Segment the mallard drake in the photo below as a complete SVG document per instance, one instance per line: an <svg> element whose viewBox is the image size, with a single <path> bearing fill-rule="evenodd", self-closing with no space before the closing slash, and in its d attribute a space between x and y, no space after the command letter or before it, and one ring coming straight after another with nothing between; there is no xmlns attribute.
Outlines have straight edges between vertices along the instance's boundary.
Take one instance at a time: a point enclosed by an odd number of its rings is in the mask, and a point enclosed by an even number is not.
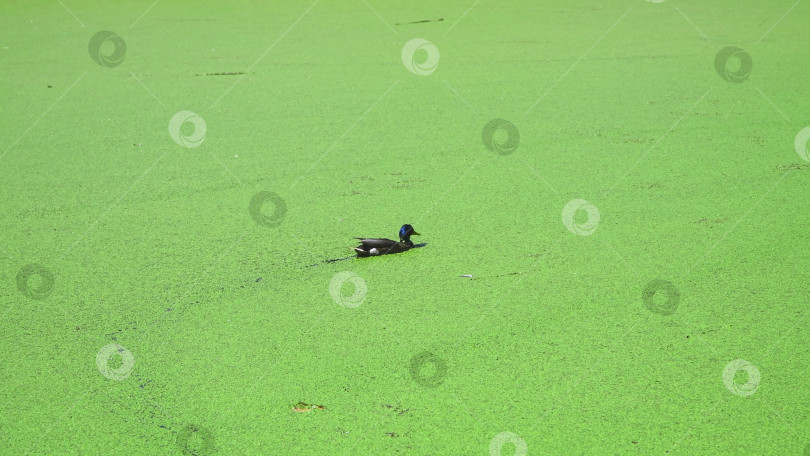
<svg viewBox="0 0 810 456"><path fill-rule="evenodd" d="M405 224L400 229L399 234L400 242L385 238L354 238L359 240L361 244L359 247L354 247L358 257L364 257L398 253L404 252L414 247L413 242L409 239L413 235L419 235L410 224Z"/></svg>

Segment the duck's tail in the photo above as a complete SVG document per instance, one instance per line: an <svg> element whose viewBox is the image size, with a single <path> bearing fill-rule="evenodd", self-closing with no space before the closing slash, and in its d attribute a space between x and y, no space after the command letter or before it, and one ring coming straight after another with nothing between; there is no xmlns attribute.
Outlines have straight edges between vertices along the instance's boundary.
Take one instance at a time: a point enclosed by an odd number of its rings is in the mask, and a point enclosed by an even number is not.
<svg viewBox="0 0 810 456"><path fill-rule="evenodd" d="M355 247L353 248L357 254L357 257L366 257L371 256L369 251L362 249L364 248L359 247Z"/></svg>

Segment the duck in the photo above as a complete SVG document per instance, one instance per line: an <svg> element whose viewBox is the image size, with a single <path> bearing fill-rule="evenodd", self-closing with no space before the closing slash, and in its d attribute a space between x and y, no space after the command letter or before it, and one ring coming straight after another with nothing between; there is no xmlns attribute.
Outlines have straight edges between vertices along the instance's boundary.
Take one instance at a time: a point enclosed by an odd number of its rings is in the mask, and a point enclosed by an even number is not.
<svg viewBox="0 0 810 456"><path fill-rule="evenodd" d="M358 257L366 257L405 252L416 246L409 238L413 235L421 235L409 224L404 224L399 231L399 242L385 238L354 238L359 240L361 245L354 248Z"/></svg>

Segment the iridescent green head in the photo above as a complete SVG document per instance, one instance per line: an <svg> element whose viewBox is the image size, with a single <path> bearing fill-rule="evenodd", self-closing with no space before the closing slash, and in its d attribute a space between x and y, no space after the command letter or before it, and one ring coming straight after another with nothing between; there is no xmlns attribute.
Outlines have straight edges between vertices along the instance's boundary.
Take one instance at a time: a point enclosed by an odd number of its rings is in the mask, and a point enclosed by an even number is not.
<svg viewBox="0 0 810 456"><path fill-rule="evenodd" d="M419 235L410 224L404 224L400 229L399 233L400 241L408 245L413 246L413 242L409 238L413 235Z"/></svg>

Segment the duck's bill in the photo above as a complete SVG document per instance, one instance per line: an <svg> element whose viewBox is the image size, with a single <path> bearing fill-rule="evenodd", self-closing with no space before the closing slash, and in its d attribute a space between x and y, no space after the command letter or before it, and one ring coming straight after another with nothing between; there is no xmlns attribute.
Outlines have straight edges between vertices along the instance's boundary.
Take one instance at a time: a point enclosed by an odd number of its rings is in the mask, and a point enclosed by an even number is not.
<svg viewBox="0 0 810 456"><path fill-rule="evenodd" d="M412 235L419 235L421 234L415 231L413 231Z"/></svg>

